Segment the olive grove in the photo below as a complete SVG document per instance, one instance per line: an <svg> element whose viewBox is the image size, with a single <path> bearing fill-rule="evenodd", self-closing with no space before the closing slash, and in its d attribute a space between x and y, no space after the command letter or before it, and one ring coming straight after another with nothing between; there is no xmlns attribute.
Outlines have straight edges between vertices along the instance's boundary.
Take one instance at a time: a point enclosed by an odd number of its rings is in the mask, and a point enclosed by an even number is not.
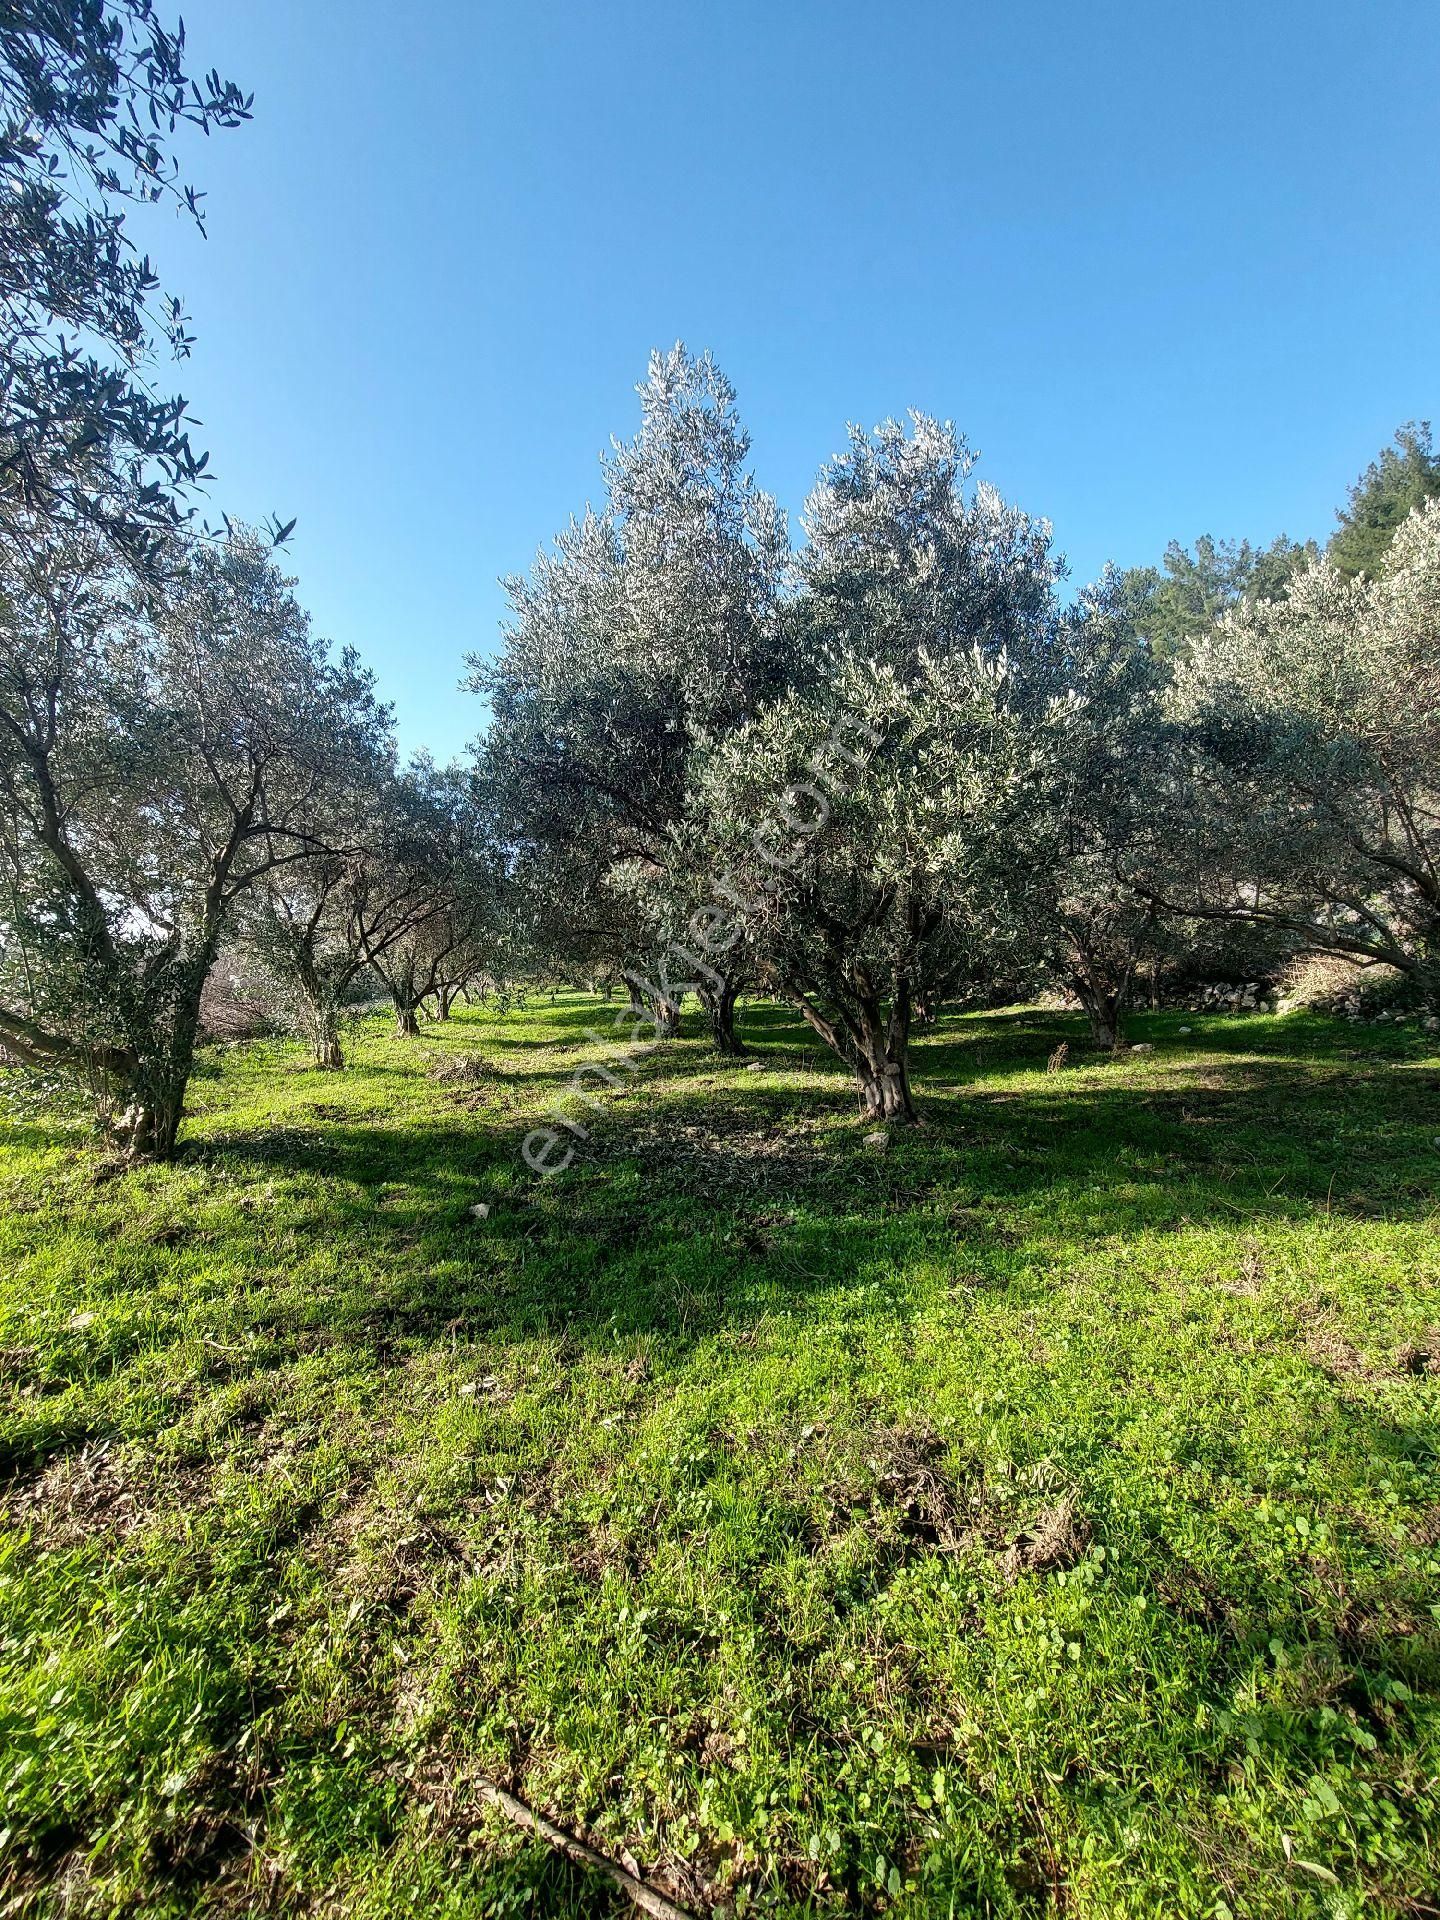
<svg viewBox="0 0 1440 1920"><path fill-rule="evenodd" d="M344 1066L343 1009L386 999L404 1037L473 988L578 979L628 988L627 1016L672 1039L692 997L721 1056L743 1053L738 1007L755 990L780 995L852 1072L861 1113L886 1124L917 1119L910 1037L944 1003L1061 990L1085 1011L1096 1046L1117 1049L1138 974L1212 953L1227 928L1263 929L1281 951L1338 955L1395 969L1417 1007L1440 1013L1440 481L1427 427L1411 424L1357 483L1331 542L1199 540L1073 591L1048 525L976 480L974 454L954 427L922 414L849 433L806 499L797 530L756 476L734 389L707 353L655 352L639 387L639 429L602 458L602 494L514 579L498 651L469 654L467 685L489 701L488 723L465 764L400 763L391 717L358 657L317 637L274 553L291 530L196 523L207 458L192 448L184 401L154 394L157 360L190 350L185 317L129 234L130 210L169 201L201 221L178 142L249 119L249 96L217 75L191 77L185 40L146 0L21 1L0 19L0 1053L86 1087L103 1133L131 1160L174 1151L217 954L243 949L324 1071Z"/></svg>

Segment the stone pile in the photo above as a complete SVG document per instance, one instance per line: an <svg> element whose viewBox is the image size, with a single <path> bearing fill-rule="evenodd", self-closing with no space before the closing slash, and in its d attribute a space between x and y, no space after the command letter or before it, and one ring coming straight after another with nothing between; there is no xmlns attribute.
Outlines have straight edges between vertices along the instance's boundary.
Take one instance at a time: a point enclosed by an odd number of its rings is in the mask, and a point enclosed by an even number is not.
<svg viewBox="0 0 1440 1920"><path fill-rule="evenodd" d="M1246 983L1210 983L1201 989L1198 996L1189 1002L1191 1011L1250 1010L1271 1010L1271 990L1262 982L1251 981Z"/></svg>

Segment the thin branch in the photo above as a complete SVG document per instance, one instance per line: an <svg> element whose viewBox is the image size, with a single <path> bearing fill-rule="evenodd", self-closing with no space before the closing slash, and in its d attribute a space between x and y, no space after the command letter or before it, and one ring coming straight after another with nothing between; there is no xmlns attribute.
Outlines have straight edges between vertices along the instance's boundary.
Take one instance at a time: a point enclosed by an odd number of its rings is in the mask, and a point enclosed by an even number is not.
<svg viewBox="0 0 1440 1920"><path fill-rule="evenodd" d="M626 1894L635 1905L658 1920L695 1920L695 1916L639 1878L532 1809L513 1795L486 1779L475 1782L481 1797L501 1811L515 1825L534 1834L573 1861L601 1873Z"/></svg>

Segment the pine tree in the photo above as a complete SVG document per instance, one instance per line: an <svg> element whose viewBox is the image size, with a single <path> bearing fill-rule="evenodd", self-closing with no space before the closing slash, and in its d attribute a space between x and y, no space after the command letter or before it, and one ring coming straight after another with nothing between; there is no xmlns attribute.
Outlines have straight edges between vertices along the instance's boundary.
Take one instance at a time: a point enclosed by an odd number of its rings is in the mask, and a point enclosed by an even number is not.
<svg viewBox="0 0 1440 1920"><path fill-rule="evenodd" d="M1387 446L1350 490L1348 506L1338 513L1339 525L1327 549L1330 560L1345 576L1376 576L1397 528L1416 506L1440 495L1440 458L1433 450L1430 422L1409 422L1398 429L1392 446Z"/></svg>

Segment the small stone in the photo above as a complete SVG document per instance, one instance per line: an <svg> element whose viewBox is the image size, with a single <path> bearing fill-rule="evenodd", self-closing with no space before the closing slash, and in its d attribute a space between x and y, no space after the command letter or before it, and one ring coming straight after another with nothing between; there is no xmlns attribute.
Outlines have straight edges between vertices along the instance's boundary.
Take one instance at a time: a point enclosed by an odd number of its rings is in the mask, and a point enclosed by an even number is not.
<svg viewBox="0 0 1440 1920"><path fill-rule="evenodd" d="M477 1384L472 1381L462 1384L458 1390L461 1397L473 1397L477 1392Z"/></svg>
<svg viewBox="0 0 1440 1920"><path fill-rule="evenodd" d="M883 1130L879 1130L864 1136L864 1144L867 1148L875 1150L885 1150L889 1143L889 1134Z"/></svg>
<svg viewBox="0 0 1440 1920"><path fill-rule="evenodd" d="M92 1311L76 1312L71 1317L69 1324L72 1329L79 1331L88 1328L94 1321L97 1315Z"/></svg>
<svg viewBox="0 0 1440 1920"><path fill-rule="evenodd" d="M1130 1051L1134 1054L1146 1054L1154 1051L1153 1043L1137 1043L1131 1047Z"/></svg>
<svg viewBox="0 0 1440 1920"><path fill-rule="evenodd" d="M473 1219L482 1220L488 1218L490 1211L490 1203L479 1202L472 1205L469 1210Z"/></svg>
<svg viewBox="0 0 1440 1920"><path fill-rule="evenodd" d="M745 1070L751 1072L758 1072L762 1070L762 1063L757 1061L748 1062Z"/></svg>
<svg viewBox="0 0 1440 1920"><path fill-rule="evenodd" d="M1183 1025L1179 1027L1178 1032L1183 1035L1187 1035L1192 1032L1192 1028L1188 1025Z"/></svg>

